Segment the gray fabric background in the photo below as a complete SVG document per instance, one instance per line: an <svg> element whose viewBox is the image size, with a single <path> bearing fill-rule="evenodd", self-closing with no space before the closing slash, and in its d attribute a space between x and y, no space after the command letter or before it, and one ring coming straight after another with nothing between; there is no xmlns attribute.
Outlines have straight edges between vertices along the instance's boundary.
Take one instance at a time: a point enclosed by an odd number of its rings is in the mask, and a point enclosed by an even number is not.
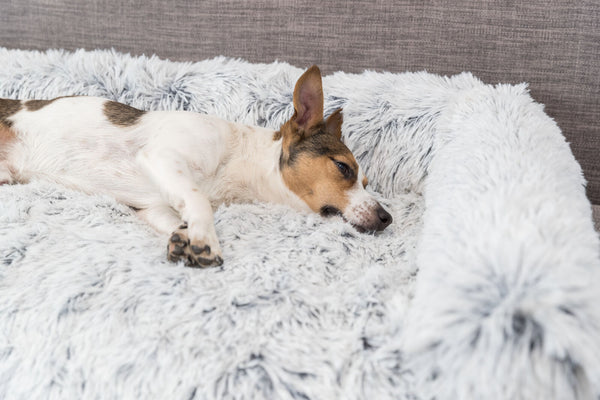
<svg viewBox="0 0 600 400"><path fill-rule="evenodd" d="M195 61L219 55L243 58L255 62L285 61L301 67L316 63L327 73L339 70L358 73L364 69L386 70L394 72L421 70L451 75L468 69L487 83L505 82L514 83L529 81L533 97L547 106L546 110L557 122L568 139L588 181L588 198L600 205L600 3L596 0L571 1L557 0L512 1L446 0L359 1L355 0L313 1L147 0L120 1L106 0L5 0L0 3L0 45L11 48L34 49L59 48L111 48L136 55L155 54L166 59Z"/></svg>

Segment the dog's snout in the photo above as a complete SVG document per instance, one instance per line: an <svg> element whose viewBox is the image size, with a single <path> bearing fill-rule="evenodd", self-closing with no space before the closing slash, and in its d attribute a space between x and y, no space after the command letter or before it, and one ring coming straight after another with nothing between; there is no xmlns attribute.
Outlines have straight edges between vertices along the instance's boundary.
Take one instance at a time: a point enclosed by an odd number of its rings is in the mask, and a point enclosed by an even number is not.
<svg viewBox="0 0 600 400"><path fill-rule="evenodd" d="M385 230L393 221L393 217L376 199L363 188L362 190L355 194L355 198L350 202L350 206L343 210L342 215L346 221L350 222L359 232L367 232L372 233Z"/></svg>
<svg viewBox="0 0 600 400"><path fill-rule="evenodd" d="M383 230L392 223L393 219L392 217L383 207L379 206L376 213L377 213L378 221L379 219L376 229L377 231L381 231Z"/></svg>

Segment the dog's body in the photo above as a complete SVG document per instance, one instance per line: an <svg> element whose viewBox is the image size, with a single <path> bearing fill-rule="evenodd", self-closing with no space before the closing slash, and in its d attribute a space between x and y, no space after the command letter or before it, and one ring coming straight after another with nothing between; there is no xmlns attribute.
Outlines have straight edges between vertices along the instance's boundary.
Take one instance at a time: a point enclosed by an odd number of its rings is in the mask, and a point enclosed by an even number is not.
<svg viewBox="0 0 600 400"><path fill-rule="evenodd" d="M68 97L51 100L0 100L0 183L26 182L35 178L41 178L89 193L105 193L136 209L139 215L159 231L172 234L167 251L171 260L183 259L190 265L222 264L222 256L213 221L212 208L222 203L264 201L286 204L300 210L313 210L324 214L338 212L360 230L381 230L391 222L391 217L364 189L366 180L348 149L340 142L341 115L338 111L323 123L320 71L314 66L299 79L294 94L295 115L278 131L228 122L215 117L182 111L160 111L146 112L118 103L94 97Z"/></svg>

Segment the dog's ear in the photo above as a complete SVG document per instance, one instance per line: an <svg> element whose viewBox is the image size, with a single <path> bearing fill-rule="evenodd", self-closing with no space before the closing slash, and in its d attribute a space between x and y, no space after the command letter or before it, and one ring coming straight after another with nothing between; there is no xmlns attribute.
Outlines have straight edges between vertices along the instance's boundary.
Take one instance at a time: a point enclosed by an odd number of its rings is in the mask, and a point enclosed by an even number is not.
<svg viewBox="0 0 600 400"><path fill-rule="evenodd" d="M341 140L342 132L343 117L341 107L332 113L326 120L326 131L330 134L334 135L337 139Z"/></svg>
<svg viewBox="0 0 600 400"><path fill-rule="evenodd" d="M294 119L299 131L307 133L315 126L323 121L323 98L321 74L319 68L314 64L300 77L295 86L293 97L293 101L295 112Z"/></svg>

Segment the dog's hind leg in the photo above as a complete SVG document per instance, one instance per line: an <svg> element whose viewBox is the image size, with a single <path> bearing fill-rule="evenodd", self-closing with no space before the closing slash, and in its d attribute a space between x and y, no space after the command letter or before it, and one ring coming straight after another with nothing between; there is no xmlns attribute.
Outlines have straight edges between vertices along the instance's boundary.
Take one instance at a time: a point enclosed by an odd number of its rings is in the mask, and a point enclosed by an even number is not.
<svg viewBox="0 0 600 400"><path fill-rule="evenodd" d="M138 156L138 160L146 172L160 190L163 197L170 206L179 213L182 221L178 228L173 230L168 246L168 258L172 261L184 260L188 266L202 266L221 265L223 261L220 247L215 229L211 204L194 181L192 174L187 164L175 151L164 149L150 154L141 152ZM151 214L156 218L158 210L146 211L147 216Z"/></svg>
<svg viewBox="0 0 600 400"><path fill-rule="evenodd" d="M7 154L12 144L16 139L15 132L2 122L0 117L0 185L5 184L9 184L13 182L13 178L6 160ZM2 111L0 108L0 112Z"/></svg>

